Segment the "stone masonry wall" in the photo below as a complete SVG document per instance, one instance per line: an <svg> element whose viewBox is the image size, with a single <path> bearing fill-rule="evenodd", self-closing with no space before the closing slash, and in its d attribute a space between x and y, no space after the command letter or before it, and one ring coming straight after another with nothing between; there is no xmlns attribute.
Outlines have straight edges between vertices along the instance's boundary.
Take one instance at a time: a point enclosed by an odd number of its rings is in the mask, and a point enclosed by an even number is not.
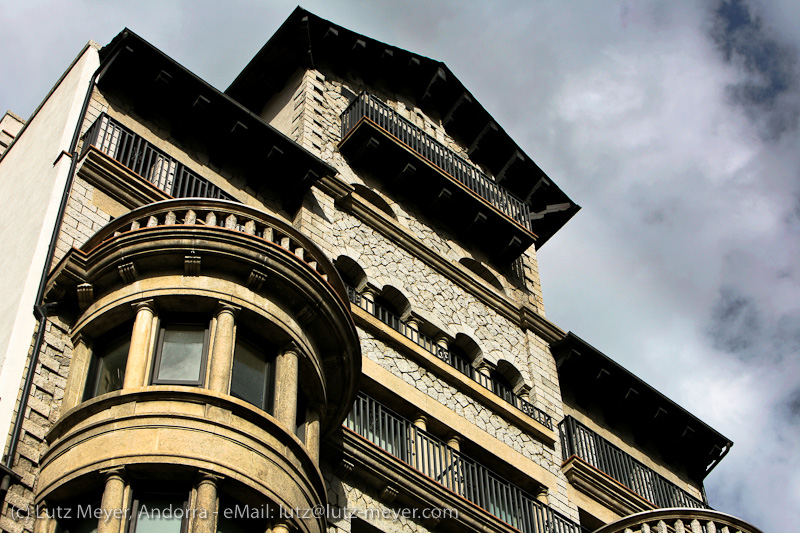
<svg viewBox="0 0 800 533"><path fill-rule="evenodd" d="M371 284L379 288L389 285L401 291L409 300L413 312L453 337L463 332L476 342L487 359L495 363L503 359L513 365L532 388L532 402L557 420L563 417L555 365L546 342L503 317L492 308L433 268L354 216L337 208L332 198L313 188L313 195L293 222L298 229L315 240L332 259L346 254L364 269ZM559 492L550 495L553 507L572 517L576 511L566 497L566 481L560 471L561 447L548 448L426 371L392 348L361 331L363 353L423 392L473 422L478 430L486 431L559 477ZM334 82L322 79L321 73L308 71L294 96L307 95L296 122L303 124L298 129L304 146L336 166L344 180L350 183L366 183L344 161L335 146L339 139L339 116L348 102ZM382 195L397 214L398 222L439 254L452 261L473 256L438 229L429 226L413 208ZM502 273L496 273L512 298L522 299L526 293L512 285ZM535 261L526 263L526 276L538 284ZM318 134L321 123L325 125L322 135Z"/></svg>
<svg viewBox="0 0 800 533"><path fill-rule="evenodd" d="M390 198L380 193L378 184L369 177L360 175L351 169L336 147L341 139L341 116L350 102L342 92L343 88L356 94L364 88L362 83L342 80L315 70L307 70L292 99L296 114L291 132L285 132L307 149L338 169L341 178L348 183L357 183L371 188L389 203L397 217L399 223L444 257L454 261L467 257L481 261L500 279L507 294L518 302L528 300L544 313L534 247L528 249L522 260L525 265L527 289L522 291L518 290L519 280L508 271L497 271L480 251L464 249L454 236L437 224L430 224L414 204L402 199ZM466 148L449 136L442 125L433 121L412 104L394 95L382 94L369 88L401 115L463 157L468 160Z"/></svg>
<svg viewBox="0 0 800 533"><path fill-rule="evenodd" d="M22 477L21 483L12 484L7 494L0 515L0 531L12 533L20 533L24 531L33 531L34 515L33 511L35 482L38 476L40 458L45 449L44 437L59 417L61 404L64 394L72 351L72 346L68 339L68 325L63 323L55 316L44 321L45 332L36 367L12 470ZM23 383L20 383L20 391L17 398L17 408L14 413L15 419L19 409ZM32 362L29 354L28 365ZM23 375L27 376L27 366Z"/></svg>

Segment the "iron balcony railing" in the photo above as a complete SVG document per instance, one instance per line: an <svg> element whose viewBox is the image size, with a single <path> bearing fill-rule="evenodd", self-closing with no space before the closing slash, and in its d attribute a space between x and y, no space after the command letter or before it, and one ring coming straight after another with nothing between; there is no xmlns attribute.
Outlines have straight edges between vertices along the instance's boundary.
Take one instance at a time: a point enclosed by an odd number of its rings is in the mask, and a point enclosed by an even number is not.
<svg viewBox="0 0 800 533"><path fill-rule="evenodd" d="M410 421L393 412L372 398L360 393L352 410L345 421L345 426L460 496L472 502L503 521L524 533L581 533L581 527L473 459L448 446L444 441L418 428Z"/></svg>
<svg viewBox="0 0 800 533"><path fill-rule="evenodd" d="M468 188L527 230L531 232L530 211L527 205L484 173L396 112L378 98L363 91L350 104L341 116L341 134L344 139L362 118L368 118L419 155Z"/></svg>
<svg viewBox="0 0 800 533"><path fill-rule="evenodd" d="M347 291L350 301L393 329L454 368L462 374L476 382L506 401L549 429L553 429L552 417L529 402L517 396L503 383L487 375L475 370L467 359L455 352L442 347L427 336L405 324L399 317L373 301L365 298L352 287L346 284Z"/></svg>
<svg viewBox="0 0 800 533"><path fill-rule="evenodd" d="M684 507L689 508L709 508L705 503L695 498L608 441L569 415L559 424L564 460L574 455L601 471L660 508Z"/></svg>
<svg viewBox="0 0 800 533"><path fill-rule="evenodd" d="M141 137L112 119L103 112L85 134L81 157L85 154L90 146L94 146L102 152L123 165L166 193L176 198L191 197L215 198L235 201L235 199L181 163L172 158Z"/></svg>

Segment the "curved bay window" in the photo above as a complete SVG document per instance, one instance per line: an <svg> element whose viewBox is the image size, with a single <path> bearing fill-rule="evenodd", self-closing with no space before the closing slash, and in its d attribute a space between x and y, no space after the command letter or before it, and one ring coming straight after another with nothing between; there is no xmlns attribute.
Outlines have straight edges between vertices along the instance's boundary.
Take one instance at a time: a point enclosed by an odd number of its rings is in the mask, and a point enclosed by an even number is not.
<svg viewBox="0 0 800 533"><path fill-rule="evenodd" d="M152 380L152 384L175 384L195 386L203 386L205 372L208 349L208 325L196 323L171 323L167 322L160 328Z"/></svg>
<svg viewBox="0 0 800 533"><path fill-rule="evenodd" d="M275 360L275 348L261 346L238 334L235 347L230 389L230 395L250 403L272 415L273 411Z"/></svg>
<svg viewBox="0 0 800 533"><path fill-rule="evenodd" d="M130 344L130 325L116 330L110 334L106 335L95 343L94 356L91 362L84 391L84 401L107 393L122 389Z"/></svg>

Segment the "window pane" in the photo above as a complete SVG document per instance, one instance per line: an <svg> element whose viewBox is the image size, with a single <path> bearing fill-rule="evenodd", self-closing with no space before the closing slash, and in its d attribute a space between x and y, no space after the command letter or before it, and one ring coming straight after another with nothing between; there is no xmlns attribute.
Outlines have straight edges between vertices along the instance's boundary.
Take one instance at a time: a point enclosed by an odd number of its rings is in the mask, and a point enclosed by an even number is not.
<svg viewBox="0 0 800 533"><path fill-rule="evenodd" d="M136 524L135 533L180 533L183 518L185 514L184 501L180 496L151 496L139 499L136 513Z"/></svg>
<svg viewBox="0 0 800 533"><path fill-rule="evenodd" d="M99 359L96 387L93 395L96 396L122 389L129 348L130 346L130 339L123 339L111 345L106 353Z"/></svg>
<svg viewBox="0 0 800 533"><path fill-rule="evenodd" d="M202 364L205 334L205 328L197 326L168 326L163 332L160 362L157 377L158 381L174 381L199 382Z"/></svg>
<svg viewBox="0 0 800 533"><path fill-rule="evenodd" d="M269 377L269 368L264 354L257 350L249 343L240 341L236 343L231 384L231 395L248 402L262 409L267 409L266 395L267 383Z"/></svg>

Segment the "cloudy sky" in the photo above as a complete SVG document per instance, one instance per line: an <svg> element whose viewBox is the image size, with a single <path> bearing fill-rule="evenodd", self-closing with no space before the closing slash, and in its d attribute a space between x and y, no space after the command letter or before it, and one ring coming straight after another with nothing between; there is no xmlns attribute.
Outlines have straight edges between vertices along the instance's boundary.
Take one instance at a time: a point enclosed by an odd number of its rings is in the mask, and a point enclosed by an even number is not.
<svg viewBox="0 0 800 533"><path fill-rule="evenodd" d="M800 5L794 0L631 1L627 0L511 2L339 1L305 1L304 7L343 26L415 52L444 61L525 150L583 209L539 254L548 317L597 347L736 442L731 452L706 480L712 506L749 520L766 531L795 531L800 520L800 69ZM0 4L0 107L27 117L87 39L106 44L125 26L130 28L218 88L224 89L296 5L291 2L204 2L6 1Z"/></svg>

